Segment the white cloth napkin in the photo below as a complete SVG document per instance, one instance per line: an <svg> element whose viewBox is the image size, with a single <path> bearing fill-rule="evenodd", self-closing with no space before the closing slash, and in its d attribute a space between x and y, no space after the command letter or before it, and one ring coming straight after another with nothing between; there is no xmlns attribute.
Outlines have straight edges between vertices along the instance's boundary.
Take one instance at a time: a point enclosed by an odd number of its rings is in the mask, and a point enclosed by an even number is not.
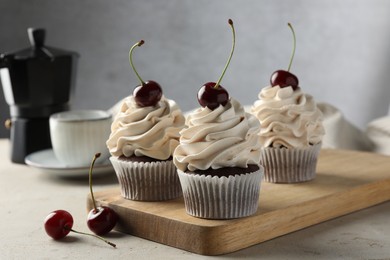
<svg viewBox="0 0 390 260"><path fill-rule="evenodd" d="M366 131L366 135L369 137L372 142L374 146L372 150L374 152L387 155L390 155L390 116L385 116L387 117L382 117L374 120L368 124Z"/></svg>
<svg viewBox="0 0 390 260"><path fill-rule="evenodd" d="M324 116L324 121L325 135L323 139L323 148L328 148L371 151L374 149L374 145L366 133L355 126L346 119L340 110L331 105L327 103L318 103L317 105L322 112Z"/></svg>

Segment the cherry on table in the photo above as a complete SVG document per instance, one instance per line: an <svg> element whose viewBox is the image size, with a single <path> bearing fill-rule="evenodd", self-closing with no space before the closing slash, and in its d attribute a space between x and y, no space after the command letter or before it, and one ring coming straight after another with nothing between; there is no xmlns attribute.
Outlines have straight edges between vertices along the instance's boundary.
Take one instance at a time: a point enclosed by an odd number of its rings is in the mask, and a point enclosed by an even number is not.
<svg viewBox="0 0 390 260"><path fill-rule="evenodd" d="M99 158L101 154L97 153L94 157L91 164L89 171L89 184L90 192L93 204L93 209L91 209L87 217L87 225L91 231L98 235L104 235L110 232L115 226L118 220L118 216L114 210L110 208L105 206L101 206L97 207L92 188L92 173L93 167L97 158Z"/></svg>
<svg viewBox="0 0 390 260"><path fill-rule="evenodd" d="M57 240L61 239L67 236L71 232L72 232L84 235L92 236L99 239L113 247L117 247L115 244L99 236L78 231L72 229L74 221L72 215L68 212L64 210L56 210L48 214L44 221L44 227L47 234L54 239Z"/></svg>
<svg viewBox="0 0 390 260"><path fill-rule="evenodd" d="M45 218L44 225L46 233L54 239L57 240L63 238L68 235L71 230L73 226L73 219L72 215L68 212L64 210L56 210L52 212Z"/></svg>
<svg viewBox="0 0 390 260"><path fill-rule="evenodd" d="M114 212L111 208L104 206L100 206L95 208L90 211L87 217L87 224L90 230L96 234L99 235L104 235L110 232L115 226L117 222L118 218L118 217L115 211Z"/></svg>
<svg viewBox="0 0 390 260"><path fill-rule="evenodd" d="M223 88L220 84L225 73L229 65L234 51L235 45L235 30L233 25L233 21L229 18L228 22L232 30L233 37L232 46L228 60L226 64L220 77L216 83L212 82L205 83L198 91L197 97L199 104L203 107L207 107L212 110L213 110L220 106L220 105L224 106L228 103L229 99L229 95L226 89Z"/></svg>
<svg viewBox="0 0 390 260"><path fill-rule="evenodd" d="M137 71L133 63L132 57L133 51L136 47L142 46L144 44L144 40L141 40L132 46L129 52L129 61L132 68L140 82L140 85L139 85L134 89L133 94L136 104L141 107L154 106L159 102L162 96L162 89L160 85L156 82L150 80L145 82L140 76Z"/></svg>
<svg viewBox="0 0 390 260"><path fill-rule="evenodd" d="M291 86L292 87L294 91L295 90L299 88L299 81L297 77L293 74L290 71L290 70L295 53L296 45L296 38L294 30L291 24L289 22L288 25L292 32L293 36L293 48L292 53L287 71L285 70L278 70L274 72L271 76L270 82L272 87L276 86L280 86L282 88Z"/></svg>

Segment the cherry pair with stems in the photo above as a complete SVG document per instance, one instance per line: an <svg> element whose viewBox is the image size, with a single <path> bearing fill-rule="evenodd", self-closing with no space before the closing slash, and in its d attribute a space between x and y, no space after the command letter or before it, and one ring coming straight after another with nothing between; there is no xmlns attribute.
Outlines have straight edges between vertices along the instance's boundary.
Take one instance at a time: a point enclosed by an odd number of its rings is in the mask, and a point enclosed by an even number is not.
<svg viewBox="0 0 390 260"><path fill-rule="evenodd" d="M89 184L90 192L93 204L93 207L90 211L87 217L87 224L89 228L94 234L86 233L78 231L72 229L73 225L73 218L71 214L67 211L63 210L56 210L50 213L46 218L44 224L45 230L47 234L56 240L61 239L68 235L71 232L86 235L93 236L114 247L117 245L100 236L107 234L113 229L117 222L118 216L114 210L110 208L105 206L101 206L97 207L96 204L92 188L92 170L94 165L97 158L100 157L100 153L96 153L94 157L91 164L89 172Z"/></svg>

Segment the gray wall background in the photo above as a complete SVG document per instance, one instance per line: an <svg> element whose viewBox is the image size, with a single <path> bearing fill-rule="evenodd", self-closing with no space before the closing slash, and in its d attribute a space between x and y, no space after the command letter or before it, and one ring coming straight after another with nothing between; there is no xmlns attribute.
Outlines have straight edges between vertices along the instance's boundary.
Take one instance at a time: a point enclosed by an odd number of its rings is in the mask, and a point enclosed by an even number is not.
<svg viewBox="0 0 390 260"><path fill-rule="evenodd" d="M363 129L370 120L387 114L390 98L390 1L382 0L226 0L149 0L145 1L127 0L35 0L0 0L0 52L16 51L28 45L26 29L30 27L43 27L47 29L47 45L77 51L80 55L75 95L72 100L72 108L77 109L108 109L125 96L130 95L138 82L128 62L129 46L143 38L147 43L133 54L138 71L144 79L156 80L163 87L165 96L176 100L184 111L197 107L196 93L203 83L217 80L227 59L231 45L231 33L227 23L228 17L235 21L237 37L236 53L222 83L232 96L245 104L253 103L262 87L266 86L273 71L287 68L292 46L292 38L286 22L293 23L297 36L297 49L292 70L299 78L302 89L312 94L318 101L331 103L341 110L349 121ZM2 122L9 117L9 109L0 90L0 118ZM7 136L8 132L1 125L0 136Z"/></svg>

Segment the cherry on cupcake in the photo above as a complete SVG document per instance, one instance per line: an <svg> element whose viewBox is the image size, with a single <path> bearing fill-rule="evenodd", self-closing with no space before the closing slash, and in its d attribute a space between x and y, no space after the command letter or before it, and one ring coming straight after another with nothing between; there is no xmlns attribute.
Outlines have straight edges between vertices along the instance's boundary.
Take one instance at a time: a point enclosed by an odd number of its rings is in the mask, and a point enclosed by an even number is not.
<svg viewBox="0 0 390 260"><path fill-rule="evenodd" d="M212 110L213 110L220 106L220 105L224 106L228 103L229 99L229 95L227 91L220 84L225 73L229 65L234 51L235 45L235 30L233 25L233 21L229 18L228 22L232 30L233 37L232 46L231 50L230 55L221 75L217 82L218 83L213 82L209 82L204 84L199 90L197 96L199 104L203 107L207 107Z"/></svg>
<svg viewBox="0 0 390 260"><path fill-rule="evenodd" d="M64 238L66 236L71 232L84 235L92 236L101 240L113 247L117 247L115 244L99 236L78 231L72 229L74 221L72 215L68 212L64 210L55 210L48 215L45 219L44 223L44 227L47 234L54 239L57 240Z"/></svg>
<svg viewBox="0 0 390 260"><path fill-rule="evenodd" d="M91 209L88 215L87 220L87 225L91 231L98 235L104 235L110 232L115 226L118 220L118 216L114 210L110 208L105 206L101 206L97 207L92 188L92 172L94 164L97 158L99 158L101 154L97 153L94 157L91 164L89 172L89 184L90 192L93 204L93 209Z"/></svg>
<svg viewBox="0 0 390 260"><path fill-rule="evenodd" d="M133 94L136 104L141 107L154 106L159 102L162 96L162 89L160 85L156 82L151 80L145 82L140 76L137 71L133 63L132 56L133 51L135 47L139 47L143 45L145 40L141 40L132 46L129 52L129 61L132 68L140 82L140 85L139 85L134 89Z"/></svg>
<svg viewBox="0 0 390 260"><path fill-rule="evenodd" d="M285 70L278 70L273 73L270 80L271 86L279 86L282 88L290 86L295 90L299 87L299 83L298 79L295 75L290 72L290 70L295 53L296 45L296 39L294 30L291 24L289 22L288 25L292 32L293 36L293 48L292 53L287 71Z"/></svg>

